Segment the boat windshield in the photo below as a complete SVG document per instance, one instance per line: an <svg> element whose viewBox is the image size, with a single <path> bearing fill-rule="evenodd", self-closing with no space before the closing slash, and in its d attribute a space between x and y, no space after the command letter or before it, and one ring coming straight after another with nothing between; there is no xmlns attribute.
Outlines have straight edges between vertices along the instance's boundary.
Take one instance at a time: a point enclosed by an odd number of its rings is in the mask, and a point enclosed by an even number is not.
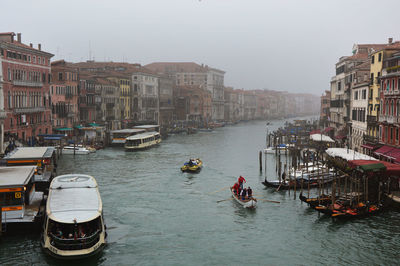
<svg viewBox="0 0 400 266"><path fill-rule="evenodd" d="M50 241L51 245L61 250L76 250L85 249L89 248L93 246L99 241L102 230L101 217L99 217L91 221L83 223L67 224L57 222L49 219L48 228L48 234Z"/></svg>
<svg viewBox="0 0 400 266"><path fill-rule="evenodd" d="M135 139L133 140L127 140L126 145L129 146L139 146L141 143L141 139Z"/></svg>

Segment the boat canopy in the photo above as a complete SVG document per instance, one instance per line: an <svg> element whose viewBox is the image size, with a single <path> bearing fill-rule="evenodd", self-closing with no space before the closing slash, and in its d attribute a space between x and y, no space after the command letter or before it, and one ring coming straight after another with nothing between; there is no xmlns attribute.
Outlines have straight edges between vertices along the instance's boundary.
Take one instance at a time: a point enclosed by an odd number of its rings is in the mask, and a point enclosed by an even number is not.
<svg viewBox="0 0 400 266"><path fill-rule="evenodd" d="M159 135L159 133L155 131L150 131L152 132L147 132L140 134L135 135L127 137L126 139L127 141L130 140L135 140L144 138L152 136Z"/></svg>
<svg viewBox="0 0 400 266"><path fill-rule="evenodd" d="M140 133L145 132L145 130L143 129L122 129L120 130L114 130L110 132L113 134L125 134Z"/></svg>
<svg viewBox="0 0 400 266"><path fill-rule="evenodd" d="M87 222L93 220L102 214L102 203L98 189L97 181L92 176L80 174L69 174L56 177L51 183L47 203L47 214L50 219L57 222L69 224Z"/></svg>

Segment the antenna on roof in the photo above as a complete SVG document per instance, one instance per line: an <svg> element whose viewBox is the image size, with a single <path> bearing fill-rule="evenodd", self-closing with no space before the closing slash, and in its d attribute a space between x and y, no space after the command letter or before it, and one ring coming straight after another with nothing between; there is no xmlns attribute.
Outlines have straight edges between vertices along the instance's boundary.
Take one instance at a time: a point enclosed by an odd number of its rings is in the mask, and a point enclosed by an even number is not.
<svg viewBox="0 0 400 266"><path fill-rule="evenodd" d="M91 56L92 58L91 51L92 53L91 48L91 43L89 39L89 60L92 60Z"/></svg>

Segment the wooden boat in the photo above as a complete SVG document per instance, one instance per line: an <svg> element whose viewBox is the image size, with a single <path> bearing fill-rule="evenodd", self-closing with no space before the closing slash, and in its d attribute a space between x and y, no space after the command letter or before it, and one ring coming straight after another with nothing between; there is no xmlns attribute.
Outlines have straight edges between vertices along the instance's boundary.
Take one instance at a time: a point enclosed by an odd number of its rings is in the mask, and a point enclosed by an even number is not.
<svg viewBox="0 0 400 266"><path fill-rule="evenodd" d="M249 199L247 199L243 200L238 197L233 190L232 187L230 188L232 195L232 196L236 202L237 202L245 208L253 209L256 208L257 201L256 198L252 197Z"/></svg>
<svg viewBox="0 0 400 266"><path fill-rule="evenodd" d="M198 158L199 159L191 160L190 161L185 163L181 168L181 171L184 172L199 172L201 170L202 166L202 161Z"/></svg>
<svg viewBox="0 0 400 266"><path fill-rule="evenodd" d="M332 199L330 196L326 195L321 195L320 197L308 198L307 197L300 194L299 199L304 202L308 204L310 208L311 208L315 209L317 206L322 205L326 205L330 204Z"/></svg>
<svg viewBox="0 0 400 266"><path fill-rule="evenodd" d="M386 199L389 205L390 206L396 209L400 209L400 191L393 191L389 194L386 194Z"/></svg>

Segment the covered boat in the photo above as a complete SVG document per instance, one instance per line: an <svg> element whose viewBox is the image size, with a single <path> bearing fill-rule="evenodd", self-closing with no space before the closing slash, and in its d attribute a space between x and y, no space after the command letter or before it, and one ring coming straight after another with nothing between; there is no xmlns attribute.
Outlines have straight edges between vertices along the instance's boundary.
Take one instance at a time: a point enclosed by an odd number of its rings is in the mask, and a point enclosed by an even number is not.
<svg viewBox="0 0 400 266"><path fill-rule="evenodd" d="M50 186L46 209L46 213L41 242L45 251L53 257L65 259L74 259L91 256L101 251L106 243L106 236L102 205L97 183L95 179L91 176L80 174L68 174L54 178Z"/></svg>
<svg viewBox="0 0 400 266"><path fill-rule="evenodd" d="M191 159L182 166L181 169L182 172L199 172L201 170L202 166L202 161L198 158L196 159Z"/></svg>
<svg viewBox="0 0 400 266"><path fill-rule="evenodd" d="M242 196L238 196L234 191L232 187L231 187L230 191L231 189L232 196L236 202L237 202L245 208L253 209L256 208L257 201L256 198L252 197L248 198L246 197L245 199L239 198Z"/></svg>

